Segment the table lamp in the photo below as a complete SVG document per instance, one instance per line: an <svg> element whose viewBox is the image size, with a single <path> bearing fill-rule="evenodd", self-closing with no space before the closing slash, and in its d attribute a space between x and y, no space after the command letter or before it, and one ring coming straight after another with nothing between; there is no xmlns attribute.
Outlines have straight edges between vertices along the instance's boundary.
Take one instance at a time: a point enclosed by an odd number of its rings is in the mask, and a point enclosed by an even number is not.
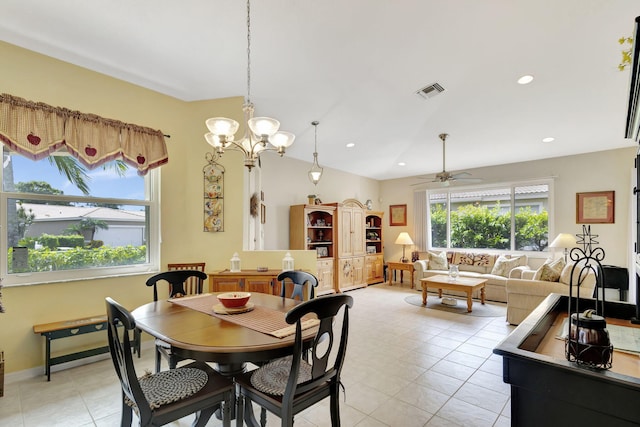
<svg viewBox="0 0 640 427"><path fill-rule="evenodd" d="M404 263L408 262L408 260L405 255L406 246L408 245L412 245L414 244L412 240L407 232L401 232L398 236L395 242L395 244L403 245L403 253L402 257L400 261Z"/></svg>
<svg viewBox="0 0 640 427"><path fill-rule="evenodd" d="M576 237L574 235L566 233L561 233L553 240L549 246L551 248L564 248L564 257L565 263L567 262L568 250L570 248L576 247L577 245Z"/></svg>

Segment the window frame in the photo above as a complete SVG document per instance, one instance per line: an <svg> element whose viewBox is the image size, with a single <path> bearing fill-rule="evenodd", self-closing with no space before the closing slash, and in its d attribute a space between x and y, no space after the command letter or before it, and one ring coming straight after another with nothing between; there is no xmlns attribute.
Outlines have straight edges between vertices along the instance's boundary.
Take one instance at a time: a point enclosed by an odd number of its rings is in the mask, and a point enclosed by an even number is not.
<svg viewBox="0 0 640 427"><path fill-rule="evenodd" d="M426 218L424 218L426 225L426 239L428 250L445 250L470 251L468 252L488 251L499 254L516 253L526 254L535 258L537 256L545 257L549 254L548 247L541 251L527 251L514 249L481 248L457 248L451 247L451 210L450 206L452 193L461 192L486 191L489 190L510 188L511 234L510 247L513 248L515 244L515 216L517 207L516 205L517 201L513 189L516 187L543 185L548 185L548 237L555 236L554 223L554 180L550 178L543 179L523 181L498 182L489 184L433 188L426 189ZM431 207L430 194L439 194L446 193L446 206L447 212L446 235L447 247L438 247L432 246Z"/></svg>
<svg viewBox="0 0 640 427"><path fill-rule="evenodd" d="M43 284L95 279L120 277L132 275L148 274L159 271L160 259L161 225L160 216L160 184L161 180L160 167L148 171L144 178L144 184L146 200L124 199L97 197L64 195L60 196L28 193L10 192L4 191L3 174L0 173L0 234L0 252L2 256L0 263L0 275L3 279L2 283L5 287ZM108 267L102 267L44 272L22 273L8 273L7 258L8 254L7 221L7 211L8 199L50 200L87 203L107 203L123 205L148 207L149 214L147 220L148 232L148 241L147 245L148 259L147 263Z"/></svg>

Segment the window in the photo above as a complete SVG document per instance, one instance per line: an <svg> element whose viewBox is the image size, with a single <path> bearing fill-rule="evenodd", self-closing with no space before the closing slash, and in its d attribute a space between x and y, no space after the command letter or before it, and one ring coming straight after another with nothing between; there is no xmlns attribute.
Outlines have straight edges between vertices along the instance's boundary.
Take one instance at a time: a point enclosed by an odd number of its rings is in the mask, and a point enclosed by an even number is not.
<svg viewBox="0 0 640 427"><path fill-rule="evenodd" d="M123 275L157 271L159 263L159 215L158 194L159 174L158 169L151 170L143 177L123 162L114 161L89 171L63 149L40 161L33 161L4 147L3 158L0 224L5 233L1 236L0 252L3 256L0 273L8 285L29 284Z"/></svg>
<svg viewBox="0 0 640 427"><path fill-rule="evenodd" d="M539 184L523 184L490 188L433 190L428 192L428 224L430 248L474 248L527 251L545 251L547 247L549 227L548 218L550 182Z"/></svg>

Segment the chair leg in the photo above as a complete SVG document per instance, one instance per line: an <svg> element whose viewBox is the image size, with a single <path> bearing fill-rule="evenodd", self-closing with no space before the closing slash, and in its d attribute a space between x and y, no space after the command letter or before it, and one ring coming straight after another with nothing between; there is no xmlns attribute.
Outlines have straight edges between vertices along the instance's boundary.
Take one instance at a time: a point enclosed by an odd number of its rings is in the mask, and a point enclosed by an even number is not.
<svg viewBox="0 0 640 427"><path fill-rule="evenodd" d="M332 386L333 389L330 396L330 404L331 422L332 427L340 427L340 416L339 393L339 385L336 384Z"/></svg>
<svg viewBox="0 0 640 427"><path fill-rule="evenodd" d="M229 394L225 400L225 401L220 404L220 406L222 413L222 423L223 427L230 427L231 425L231 407L230 407L232 399L231 398L231 394L233 393L229 393Z"/></svg>
<svg viewBox="0 0 640 427"><path fill-rule="evenodd" d="M261 427L266 427L267 419L267 412L265 408L261 406L260 423Z"/></svg>
<svg viewBox="0 0 640 427"><path fill-rule="evenodd" d="M192 427L205 427L211 416L215 413L216 407L211 407L204 409L195 413L195 418L193 424L192 422Z"/></svg>
<svg viewBox="0 0 640 427"><path fill-rule="evenodd" d="M132 423L132 413L133 411L131 407L124 402L124 394L123 397L122 406L121 427L131 427Z"/></svg>
<svg viewBox="0 0 640 427"><path fill-rule="evenodd" d="M239 392L236 396L236 427L242 427L244 423L244 407L243 409L244 398Z"/></svg>
<svg viewBox="0 0 640 427"><path fill-rule="evenodd" d="M155 353L155 367L156 373L160 372L161 366L161 360L162 356L160 351L156 346Z"/></svg>

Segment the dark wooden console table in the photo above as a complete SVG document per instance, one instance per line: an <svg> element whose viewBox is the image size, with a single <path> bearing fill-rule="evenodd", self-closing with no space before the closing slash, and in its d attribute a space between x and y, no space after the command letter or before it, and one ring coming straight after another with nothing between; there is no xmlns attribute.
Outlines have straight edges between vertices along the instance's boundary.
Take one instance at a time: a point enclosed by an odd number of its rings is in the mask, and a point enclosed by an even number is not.
<svg viewBox="0 0 640 427"><path fill-rule="evenodd" d="M611 370L593 370L568 361L564 356L564 341L555 338L559 325L566 316L569 297L552 293L504 340L493 350L495 354L503 356L503 381L511 385L511 415L512 425L521 427L547 425L614 426L640 426L640 411L637 406L640 401L640 372L638 355L614 351ZM635 305L625 303L607 302L604 312L608 325L616 324L631 328L639 327L628 322L635 314ZM587 308L588 299L580 299L580 307Z"/></svg>

